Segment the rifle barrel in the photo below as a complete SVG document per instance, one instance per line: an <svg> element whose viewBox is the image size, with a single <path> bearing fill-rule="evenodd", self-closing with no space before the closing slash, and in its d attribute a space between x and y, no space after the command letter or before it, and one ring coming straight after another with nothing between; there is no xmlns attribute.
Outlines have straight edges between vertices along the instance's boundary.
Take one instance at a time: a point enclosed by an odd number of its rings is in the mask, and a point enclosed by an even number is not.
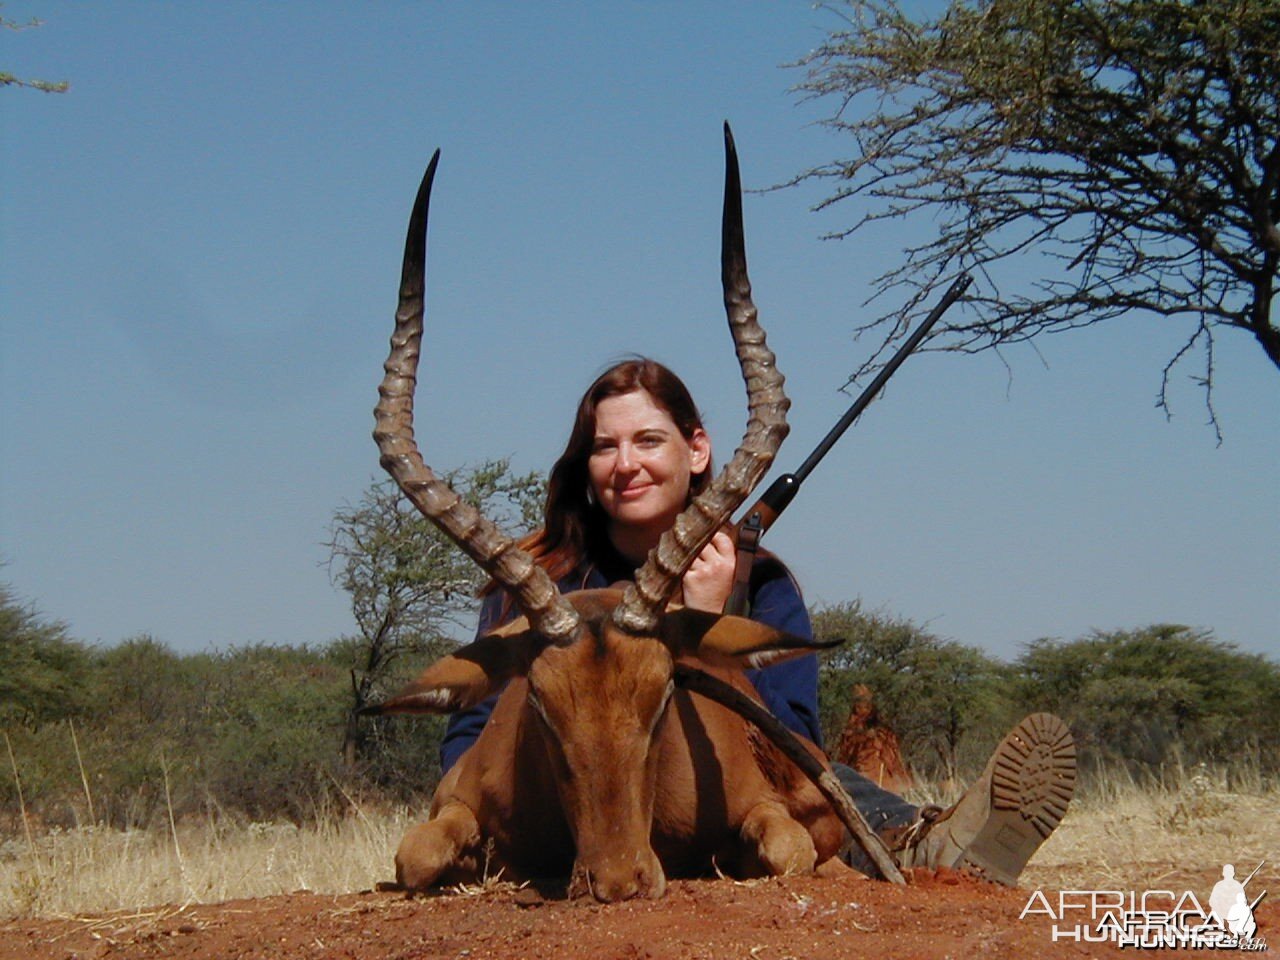
<svg viewBox="0 0 1280 960"><path fill-rule="evenodd" d="M764 494L743 516L735 528L739 530L748 517L759 514L761 532L767 531L796 494L801 484L840 438L877 396L888 380L920 343L943 314L961 295L972 281L969 275L961 275L947 290L942 299L879 372L873 380L795 472L781 475L770 486Z"/></svg>
<svg viewBox="0 0 1280 960"><path fill-rule="evenodd" d="M941 300L854 402L849 409L794 474L797 484L802 483L835 443L870 404L884 387L888 380L920 343L939 319L972 282L972 277L962 274L948 289Z"/></svg>
<svg viewBox="0 0 1280 960"><path fill-rule="evenodd" d="M887 381L923 339L941 316L971 283L971 277L962 274L948 289L939 303L904 343L796 472L780 475L734 526L732 532L737 545L737 554L734 584L723 608L724 614L745 615L747 610L750 570L760 536L769 529L798 492L803 481L847 429L876 397Z"/></svg>

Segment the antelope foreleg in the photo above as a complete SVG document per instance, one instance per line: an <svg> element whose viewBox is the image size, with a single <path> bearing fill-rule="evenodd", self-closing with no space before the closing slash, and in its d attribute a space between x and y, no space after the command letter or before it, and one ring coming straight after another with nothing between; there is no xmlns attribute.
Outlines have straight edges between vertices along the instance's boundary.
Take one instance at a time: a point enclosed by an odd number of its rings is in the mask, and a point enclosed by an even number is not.
<svg viewBox="0 0 1280 960"><path fill-rule="evenodd" d="M474 813L464 804L455 801L445 804L429 822L410 828L402 839L395 858L397 883L408 890L423 890L430 887L451 867L455 866L466 849L478 847L480 840L480 829Z"/></svg>
<svg viewBox="0 0 1280 960"><path fill-rule="evenodd" d="M782 804L771 801L759 803L750 810L743 822L741 833L746 849L745 866L753 861L763 875L781 875L812 872L818 856L812 838L803 825L794 819Z"/></svg>

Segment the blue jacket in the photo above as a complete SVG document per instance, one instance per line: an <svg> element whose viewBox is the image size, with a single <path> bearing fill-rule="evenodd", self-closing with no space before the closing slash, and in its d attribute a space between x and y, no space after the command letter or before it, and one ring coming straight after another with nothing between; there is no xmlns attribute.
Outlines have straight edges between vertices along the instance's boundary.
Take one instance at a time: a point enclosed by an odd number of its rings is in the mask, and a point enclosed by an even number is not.
<svg viewBox="0 0 1280 960"><path fill-rule="evenodd" d="M818 659L812 654L758 670L746 672L769 710L792 731L822 746L818 712ZM752 572L749 596L751 619L806 639L812 638L812 626L798 586L784 565L770 555L758 556ZM447 772L481 733L497 699L496 694L474 707L451 715L441 746L441 764ZM603 588L633 577L634 571L623 559L615 554L587 563L557 583L562 594L581 589ZM490 593L482 605L477 631L478 638L516 615L502 592Z"/></svg>

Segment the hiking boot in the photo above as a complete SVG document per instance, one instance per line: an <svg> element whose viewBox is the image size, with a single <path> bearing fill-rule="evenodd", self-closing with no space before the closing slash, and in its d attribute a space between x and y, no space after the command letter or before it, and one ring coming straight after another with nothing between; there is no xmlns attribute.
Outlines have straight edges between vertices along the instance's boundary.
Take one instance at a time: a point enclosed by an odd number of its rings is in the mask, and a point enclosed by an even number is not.
<svg viewBox="0 0 1280 960"><path fill-rule="evenodd" d="M973 783L957 803L946 810L936 806L922 807L914 823L881 833L900 867L949 867L968 871L1012 887L1028 860L1062 820L1074 789L1076 774L1075 746L1067 725L1055 715L1039 713L1026 716L998 745L982 776Z"/></svg>

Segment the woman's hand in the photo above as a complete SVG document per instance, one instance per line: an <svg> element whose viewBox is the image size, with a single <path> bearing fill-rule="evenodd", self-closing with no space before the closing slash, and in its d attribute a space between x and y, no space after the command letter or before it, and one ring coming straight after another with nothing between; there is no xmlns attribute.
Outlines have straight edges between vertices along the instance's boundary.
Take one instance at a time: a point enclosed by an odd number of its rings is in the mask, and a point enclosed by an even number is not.
<svg viewBox="0 0 1280 960"><path fill-rule="evenodd" d="M695 560L682 579L682 587L685 607L720 614L732 590L736 558L736 551L732 538L722 529L717 532Z"/></svg>

